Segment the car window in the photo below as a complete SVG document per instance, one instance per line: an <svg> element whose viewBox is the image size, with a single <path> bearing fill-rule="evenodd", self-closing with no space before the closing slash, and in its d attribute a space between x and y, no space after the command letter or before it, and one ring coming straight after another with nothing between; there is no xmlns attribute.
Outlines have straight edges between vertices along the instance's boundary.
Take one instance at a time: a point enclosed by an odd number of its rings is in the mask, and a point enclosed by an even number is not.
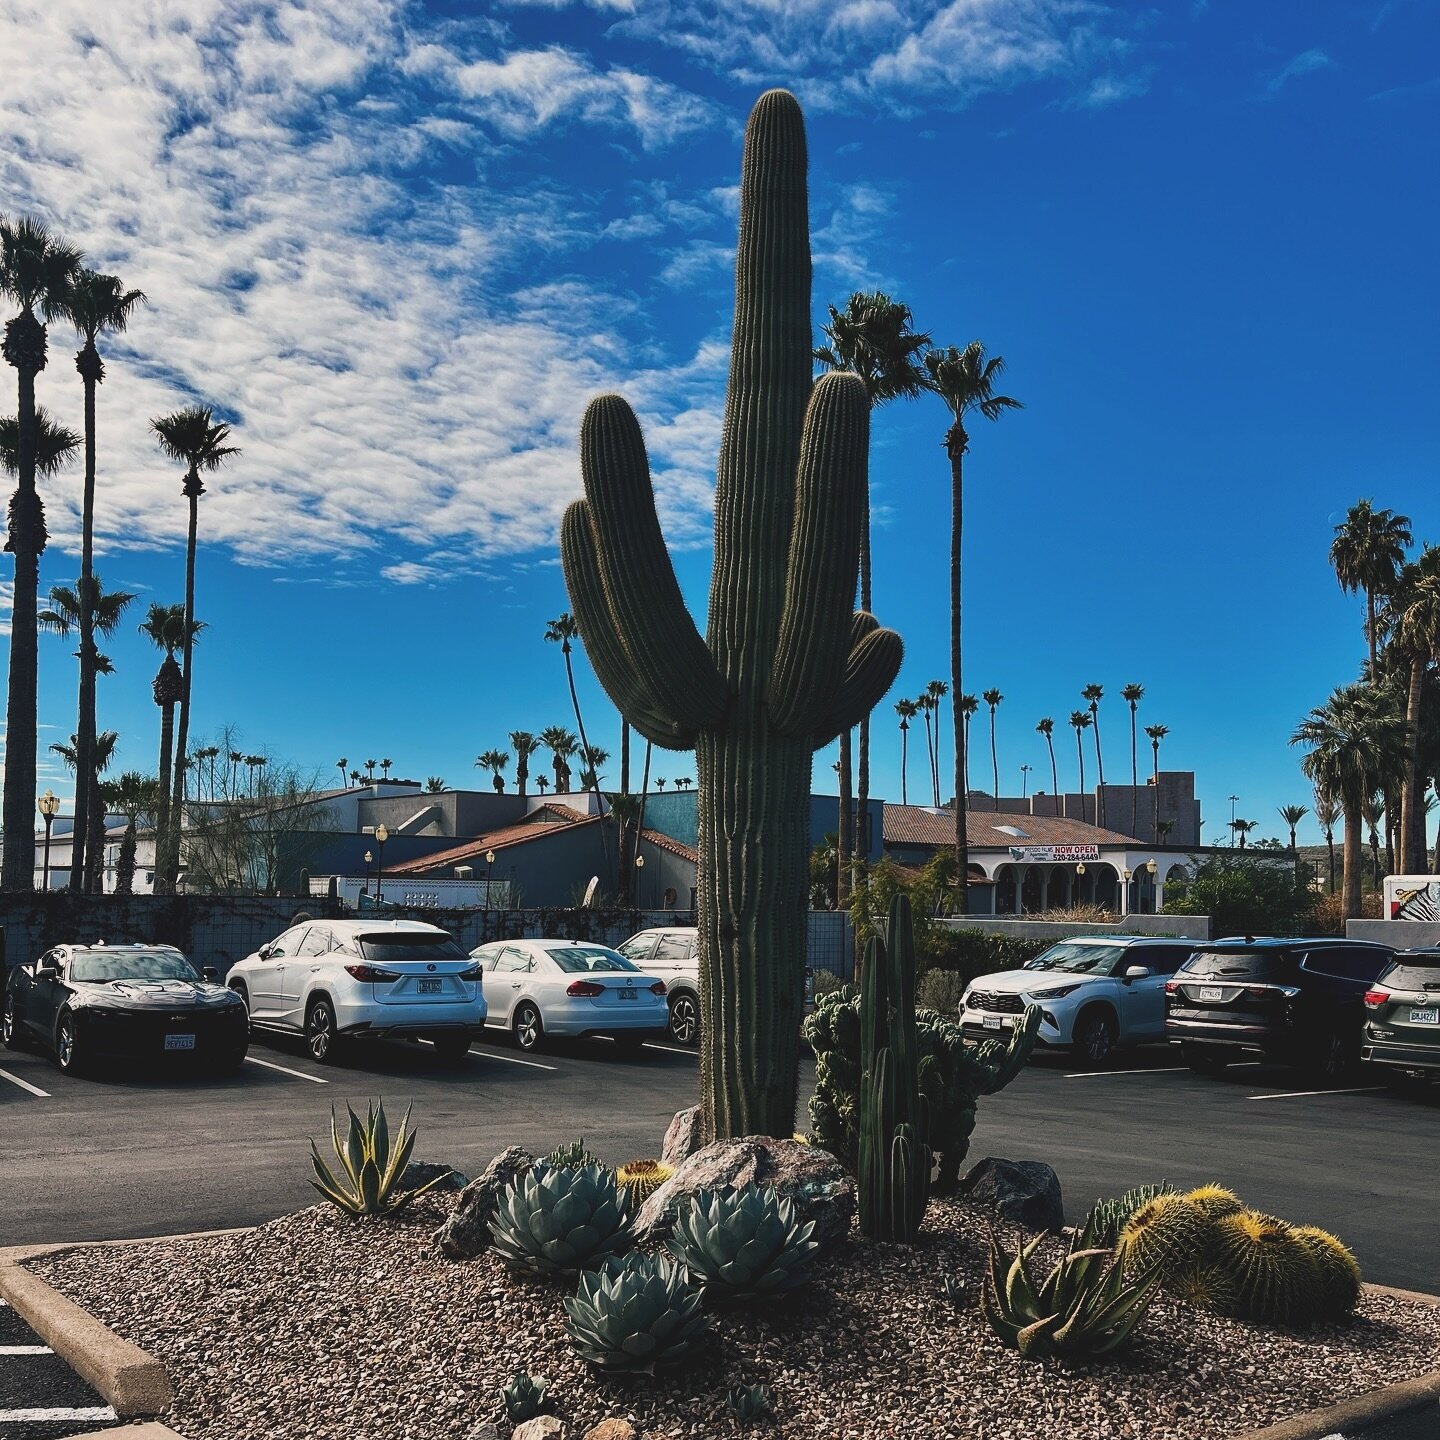
<svg viewBox="0 0 1440 1440"><path fill-rule="evenodd" d="M684 964L689 961L692 937L686 934L671 934L662 937L655 954L653 964Z"/></svg>
<svg viewBox="0 0 1440 1440"><path fill-rule="evenodd" d="M1186 976L1222 979L1250 980L1259 983L1283 983L1295 979L1298 969L1298 962L1294 951L1267 948L1254 950L1236 949L1194 951L1182 968Z"/></svg>
<svg viewBox="0 0 1440 1440"><path fill-rule="evenodd" d="M643 964L648 958L655 944L656 936L652 933L643 933L627 940L617 947L618 952L637 964Z"/></svg>
<svg viewBox="0 0 1440 1440"><path fill-rule="evenodd" d="M1304 968L1308 971L1353 981L1368 983L1378 978L1390 958L1377 951L1359 948L1338 947L1312 951L1305 957Z"/></svg>
<svg viewBox="0 0 1440 1440"><path fill-rule="evenodd" d="M175 951L94 951L77 954L71 961L69 978L72 982L102 984L123 980L161 980L174 979L192 981L198 980L198 972L184 956Z"/></svg>
<svg viewBox="0 0 1440 1440"><path fill-rule="evenodd" d="M270 945L268 958L273 959L294 954L298 944L303 938L309 927L296 927L285 932Z"/></svg>
<svg viewBox="0 0 1440 1440"><path fill-rule="evenodd" d="M1173 974L1191 953L1190 947L1168 946L1140 946L1132 949L1128 958L1128 965L1143 965L1156 975Z"/></svg>
<svg viewBox="0 0 1440 1440"><path fill-rule="evenodd" d="M638 968L628 959L608 947L576 945L546 949L547 954L565 973L632 972Z"/></svg>
<svg viewBox="0 0 1440 1440"><path fill-rule="evenodd" d="M1109 976L1115 974L1126 953L1124 945L1081 944L1060 941L1024 965L1026 970L1051 970Z"/></svg>
<svg viewBox="0 0 1440 1440"><path fill-rule="evenodd" d="M1382 974L1381 979L1388 985L1404 990L1421 990L1427 988L1440 988L1440 954L1399 957Z"/></svg>
<svg viewBox="0 0 1440 1440"><path fill-rule="evenodd" d="M309 930L295 951L297 956L319 956L330 950L330 932L322 927L313 925Z"/></svg>
<svg viewBox="0 0 1440 1440"><path fill-rule="evenodd" d="M378 964L411 961L453 961L467 958L460 946L449 933L420 931L410 932L399 931L359 936L360 951L367 961Z"/></svg>
<svg viewBox="0 0 1440 1440"><path fill-rule="evenodd" d="M516 973L528 971L531 967L531 957L525 952L514 947L506 947L500 952L496 963L493 968L498 973Z"/></svg>

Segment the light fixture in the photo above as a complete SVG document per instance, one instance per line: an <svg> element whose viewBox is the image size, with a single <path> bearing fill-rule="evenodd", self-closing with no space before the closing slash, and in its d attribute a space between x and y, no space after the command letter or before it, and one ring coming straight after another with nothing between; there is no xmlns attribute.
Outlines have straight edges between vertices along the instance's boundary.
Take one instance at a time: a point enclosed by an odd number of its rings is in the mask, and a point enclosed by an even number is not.
<svg viewBox="0 0 1440 1440"><path fill-rule="evenodd" d="M488 865L494 865L496 858L496 852L492 849L486 852L485 858Z"/></svg>
<svg viewBox="0 0 1440 1440"><path fill-rule="evenodd" d="M1157 862L1152 858L1147 863L1145 868L1153 877L1157 872Z"/></svg>
<svg viewBox="0 0 1440 1440"><path fill-rule="evenodd" d="M1086 872L1086 867L1083 862L1076 865L1076 875L1084 875Z"/></svg>
<svg viewBox="0 0 1440 1440"><path fill-rule="evenodd" d="M645 857L641 854L637 854L635 858L635 864L636 868L643 869L645 865Z"/></svg>
<svg viewBox="0 0 1440 1440"><path fill-rule="evenodd" d="M54 818L58 813L60 805L60 799L48 788L38 799L37 804L39 813L48 820Z"/></svg>
<svg viewBox="0 0 1440 1440"><path fill-rule="evenodd" d="M383 823L375 829L375 838L379 844L383 845L388 840L389 834L388 829Z"/></svg>
<svg viewBox="0 0 1440 1440"><path fill-rule="evenodd" d="M1122 880L1128 883L1132 877L1132 871L1127 868L1122 870Z"/></svg>
<svg viewBox="0 0 1440 1440"><path fill-rule="evenodd" d="M368 866L373 860L373 855L371 851L367 849L367 850L364 854L364 861Z"/></svg>

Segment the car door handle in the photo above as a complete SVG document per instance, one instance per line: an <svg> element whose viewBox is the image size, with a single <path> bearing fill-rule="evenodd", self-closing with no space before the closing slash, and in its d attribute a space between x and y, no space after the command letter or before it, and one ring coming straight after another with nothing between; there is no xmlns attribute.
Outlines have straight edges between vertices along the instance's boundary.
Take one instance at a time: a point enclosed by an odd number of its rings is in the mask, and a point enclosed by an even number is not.
<svg viewBox="0 0 1440 1440"><path fill-rule="evenodd" d="M521 988L521 982L512 982L512 989L517 990Z"/></svg>

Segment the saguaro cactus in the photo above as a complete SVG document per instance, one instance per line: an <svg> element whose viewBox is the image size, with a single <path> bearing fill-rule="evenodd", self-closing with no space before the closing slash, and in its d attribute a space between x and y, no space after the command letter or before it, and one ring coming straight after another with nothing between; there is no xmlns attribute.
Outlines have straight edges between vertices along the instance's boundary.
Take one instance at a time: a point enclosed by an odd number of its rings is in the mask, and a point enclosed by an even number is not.
<svg viewBox="0 0 1440 1440"><path fill-rule="evenodd" d="M745 133L731 365L717 475L715 545L706 640L686 611L659 525L640 426L625 400L610 394L592 400L582 423L581 456L585 498L569 507L562 526L562 553L572 607L600 683L633 726L657 745L696 751L699 781L699 918L702 998L701 1095L705 1125L716 1138L756 1133L789 1136L794 1129L805 952L811 755L881 700L899 670L902 642L867 614L854 612L860 525L867 483L868 405L858 377L835 373L813 382L805 135L800 106L788 92L770 91L756 102Z"/></svg>

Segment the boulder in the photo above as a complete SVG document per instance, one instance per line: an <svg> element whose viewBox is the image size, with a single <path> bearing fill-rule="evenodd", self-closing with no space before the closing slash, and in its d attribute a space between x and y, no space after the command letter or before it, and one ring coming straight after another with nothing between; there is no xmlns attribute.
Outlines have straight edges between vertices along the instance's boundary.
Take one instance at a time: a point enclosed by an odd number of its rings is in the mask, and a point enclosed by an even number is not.
<svg viewBox="0 0 1440 1440"><path fill-rule="evenodd" d="M454 1260L474 1258L491 1244L489 1224L503 1192L520 1177L528 1173L534 1162L534 1156L519 1147L510 1147L494 1159L480 1177L466 1185L460 1193L455 1209L432 1237L442 1254Z"/></svg>
<svg viewBox="0 0 1440 1440"><path fill-rule="evenodd" d="M999 1215L1032 1231L1058 1232L1065 1225L1060 1183L1055 1171L1047 1164L1034 1161L1017 1161L988 1157L973 1165L960 1182L959 1193L991 1208Z"/></svg>
<svg viewBox="0 0 1440 1440"><path fill-rule="evenodd" d="M403 1190L417 1189L440 1177L448 1177L427 1193L436 1194L463 1190L469 1182L468 1177L447 1164L411 1161L401 1176L400 1185Z"/></svg>
<svg viewBox="0 0 1440 1440"><path fill-rule="evenodd" d="M701 1111L699 1105L677 1112L667 1129L662 1148L661 1162L675 1170L704 1145L704 1139L700 1124Z"/></svg>
<svg viewBox="0 0 1440 1440"><path fill-rule="evenodd" d="M502 1440L499 1428L493 1422L481 1422L468 1433L467 1440Z"/></svg>
<svg viewBox="0 0 1440 1440"><path fill-rule="evenodd" d="M668 1235L681 1208L696 1191L732 1189L754 1184L772 1187L794 1203L799 1219L816 1223L815 1238L825 1249L839 1243L848 1233L856 1204L854 1182L835 1157L823 1149L791 1140L760 1136L714 1141L680 1162L675 1174L649 1197L636 1217L635 1230L641 1240L659 1240Z"/></svg>
<svg viewBox="0 0 1440 1440"><path fill-rule="evenodd" d="M511 1440L564 1440L565 1428L563 1422L553 1415L541 1415L523 1422L512 1431Z"/></svg>
<svg viewBox="0 0 1440 1440"><path fill-rule="evenodd" d="M636 1440L637 1433L634 1427L629 1421L618 1418L610 1418L600 1422L586 1431L581 1440Z"/></svg>

